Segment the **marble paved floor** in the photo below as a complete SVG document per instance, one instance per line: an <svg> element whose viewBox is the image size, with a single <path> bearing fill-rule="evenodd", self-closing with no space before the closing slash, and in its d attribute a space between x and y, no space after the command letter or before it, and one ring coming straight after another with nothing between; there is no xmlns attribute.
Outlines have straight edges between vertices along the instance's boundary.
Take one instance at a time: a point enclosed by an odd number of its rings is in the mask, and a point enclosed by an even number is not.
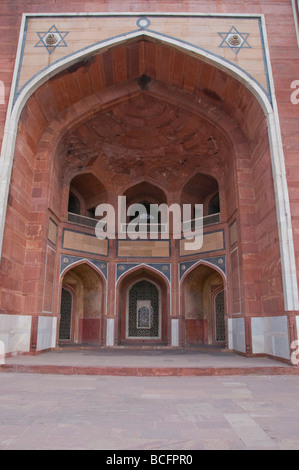
<svg viewBox="0 0 299 470"><path fill-rule="evenodd" d="M19 449L53 449L153 450L231 449L235 450L242 449L299 449L299 376L280 375L276 376L174 377L121 377L1 373L0 378L0 450Z"/></svg>
<svg viewBox="0 0 299 470"><path fill-rule="evenodd" d="M112 349L69 349L55 350L35 355L22 355L10 357L5 360L6 364L46 366L50 365L55 366L103 367L210 367L239 367L288 367L287 363L264 357L246 357L230 352L206 347L201 349L157 349L153 350L141 349L120 348Z"/></svg>

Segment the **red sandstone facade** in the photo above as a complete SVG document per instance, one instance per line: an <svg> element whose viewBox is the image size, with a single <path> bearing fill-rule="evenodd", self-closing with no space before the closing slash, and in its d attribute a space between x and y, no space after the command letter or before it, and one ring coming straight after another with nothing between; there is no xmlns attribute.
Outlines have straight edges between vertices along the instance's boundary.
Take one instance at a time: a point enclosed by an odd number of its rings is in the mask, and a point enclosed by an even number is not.
<svg viewBox="0 0 299 470"><path fill-rule="evenodd" d="M178 347L202 344L219 345L247 355L263 354L290 361L293 341L298 339L298 289L297 272L299 247L298 184L299 111L295 81L299 79L298 4L292 0L205 1L179 3L168 1L51 2L2 1L0 7L2 39L0 47L1 77L4 95L0 109L0 135L2 142L0 165L1 195L0 336L7 354L39 352L63 344L94 344L111 347L138 344ZM126 196L127 204L203 204L204 216L203 247L186 251L185 239L164 238L159 231L155 239L133 240L129 237L101 240L95 236L96 206L109 203L117 210L118 196Z"/></svg>

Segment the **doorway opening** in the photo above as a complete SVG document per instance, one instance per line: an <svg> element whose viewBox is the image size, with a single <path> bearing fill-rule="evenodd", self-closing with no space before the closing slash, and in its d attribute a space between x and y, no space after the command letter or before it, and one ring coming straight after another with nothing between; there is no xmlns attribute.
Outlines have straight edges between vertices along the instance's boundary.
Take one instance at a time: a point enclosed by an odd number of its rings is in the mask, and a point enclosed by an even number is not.
<svg viewBox="0 0 299 470"><path fill-rule="evenodd" d="M151 271L145 268L139 268L126 276L119 285L119 342L129 344L167 344L167 316L169 300L169 295L166 283L159 274Z"/></svg>

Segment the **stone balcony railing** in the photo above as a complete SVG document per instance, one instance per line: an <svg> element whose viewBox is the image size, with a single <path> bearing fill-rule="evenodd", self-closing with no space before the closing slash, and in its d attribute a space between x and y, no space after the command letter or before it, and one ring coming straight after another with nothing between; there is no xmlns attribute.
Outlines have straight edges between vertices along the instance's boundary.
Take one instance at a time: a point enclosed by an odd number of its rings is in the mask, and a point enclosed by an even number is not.
<svg viewBox="0 0 299 470"><path fill-rule="evenodd" d="M68 222L85 227L95 228L99 220L94 218L87 217L69 212L68 215ZM139 231L142 233L150 233L150 225L151 227L151 234L157 234L157 238L163 234L168 233L166 224L155 224L151 223L151 224L145 222L137 225L139 225ZM216 213L202 217L203 227L210 226L216 224L220 222L220 213ZM188 221L184 221L181 226L182 232L186 232L189 229L194 230L196 223L200 219L193 219ZM130 224L121 224L121 230L125 233L129 234L128 225Z"/></svg>

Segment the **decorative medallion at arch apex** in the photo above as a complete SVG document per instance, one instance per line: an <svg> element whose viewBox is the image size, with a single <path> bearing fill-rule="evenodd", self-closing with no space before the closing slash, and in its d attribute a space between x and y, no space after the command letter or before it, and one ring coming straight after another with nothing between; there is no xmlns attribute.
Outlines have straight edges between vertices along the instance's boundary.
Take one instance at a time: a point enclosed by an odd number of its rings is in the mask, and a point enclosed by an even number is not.
<svg viewBox="0 0 299 470"><path fill-rule="evenodd" d="M235 54L236 55L239 53L242 48L248 48L250 49L251 47L247 40L250 34L251 33L240 33L233 25L230 30L227 32L218 32L219 35L222 39L222 43L218 46L221 48L230 48Z"/></svg>
<svg viewBox="0 0 299 470"><path fill-rule="evenodd" d="M36 44L35 47L45 47L50 55L53 51L58 47L68 47L66 41L65 43L65 38L69 32L67 31L59 31L55 25L53 25L48 31L38 32L37 33L39 40Z"/></svg>
<svg viewBox="0 0 299 470"><path fill-rule="evenodd" d="M140 17L137 21L136 24L140 29L144 29L148 28L151 24L150 20L147 17L143 16L144 17Z"/></svg>

